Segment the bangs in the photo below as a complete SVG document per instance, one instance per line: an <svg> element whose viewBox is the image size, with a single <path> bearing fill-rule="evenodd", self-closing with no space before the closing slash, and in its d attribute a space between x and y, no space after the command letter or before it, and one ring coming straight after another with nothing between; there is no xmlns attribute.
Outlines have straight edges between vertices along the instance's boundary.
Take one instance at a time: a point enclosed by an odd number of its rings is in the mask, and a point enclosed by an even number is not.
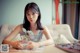
<svg viewBox="0 0 80 53"><path fill-rule="evenodd" d="M35 9L31 8L27 10L26 13L27 13L31 11L33 13L40 13Z"/></svg>

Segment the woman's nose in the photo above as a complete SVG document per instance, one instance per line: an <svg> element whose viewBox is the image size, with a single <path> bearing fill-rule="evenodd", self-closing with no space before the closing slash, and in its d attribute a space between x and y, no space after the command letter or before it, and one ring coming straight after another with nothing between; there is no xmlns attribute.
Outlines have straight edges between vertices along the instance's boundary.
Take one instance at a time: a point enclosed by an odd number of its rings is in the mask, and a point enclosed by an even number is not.
<svg viewBox="0 0 80 53"><path fill-rule="evenodd" d="M32 19L33 17L31 14L30 18Z"/></svg>

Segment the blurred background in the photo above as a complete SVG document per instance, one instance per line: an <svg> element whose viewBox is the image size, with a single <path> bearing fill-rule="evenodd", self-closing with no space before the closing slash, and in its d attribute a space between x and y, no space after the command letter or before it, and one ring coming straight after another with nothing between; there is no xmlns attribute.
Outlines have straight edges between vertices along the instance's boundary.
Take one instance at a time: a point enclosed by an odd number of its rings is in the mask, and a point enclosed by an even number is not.
<svg viewBox="0 0 80 53"><path fill-rule="evenodd" d="M24 9L27 3L32 2L33 2L37 3L40 9L42 17L41 20L42 24L47 25L47 24L51 24L52 19L51 21L52 17L52 0L0 0L0 5L1 3L0 9L1 13L0 16L1 14L0 20L0 24L19 24L23 23L24 15ZM46 23L46 21L47 21L47 22Z"/></svg>

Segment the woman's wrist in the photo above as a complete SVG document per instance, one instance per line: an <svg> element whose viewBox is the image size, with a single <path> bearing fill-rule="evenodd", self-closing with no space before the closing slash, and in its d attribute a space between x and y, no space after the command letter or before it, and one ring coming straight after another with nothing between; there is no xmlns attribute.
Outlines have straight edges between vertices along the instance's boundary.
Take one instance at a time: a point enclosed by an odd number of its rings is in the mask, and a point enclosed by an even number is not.
<svg viewBox="0 0 80 53"><path fill-rule="evenodd" d="M40 42L38 42L38 46L41 47L44 45Z"/></svg>

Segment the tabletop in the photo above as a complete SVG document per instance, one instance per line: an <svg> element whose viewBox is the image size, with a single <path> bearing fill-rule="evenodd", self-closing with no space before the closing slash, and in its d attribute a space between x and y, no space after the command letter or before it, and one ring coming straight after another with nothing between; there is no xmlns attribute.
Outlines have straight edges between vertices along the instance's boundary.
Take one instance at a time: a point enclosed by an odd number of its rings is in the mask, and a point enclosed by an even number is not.
<svg viewBox="0 0 80 53"><path fill-rule="evenodd" d="M18 50L11 48L9 48L9 52L4 52L7 53L51 53L49 52L54 53L69 53L65 51L58 48L53 45L47 45L49 46L45 46L41 48L39 48L32 50L25 50L27 49L22 50ZM2 51L2 53L3 53L3 52Z"/></svg>

